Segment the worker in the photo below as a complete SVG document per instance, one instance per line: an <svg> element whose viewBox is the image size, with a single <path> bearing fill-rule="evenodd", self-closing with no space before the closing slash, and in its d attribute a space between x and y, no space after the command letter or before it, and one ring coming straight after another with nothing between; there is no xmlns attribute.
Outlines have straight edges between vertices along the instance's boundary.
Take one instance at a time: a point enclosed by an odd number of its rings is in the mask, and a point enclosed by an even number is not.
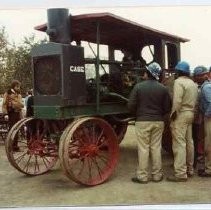
<svg viewBox="0 0 211 210"><path fill-rule="evenodd" d="M179 61L175 68L177 76L174 83L173 90L173 102L171 114L170 116L171 120L171 124L170 124L172 136L172 148L174 156L174 175L167 177L168 181L178 182L182 182L187 181L187 177L192 177L194 174L194 170L193 166L194 160L194 148L192 134L192 125L194 117L194 113L198 95L198 90L197 86L190 77L190 68L189 64L185 61Z"/></svg>
<svg viewBox="0 0 211 210"><path fill-rule="evenodd" d="M197 79L202 83L199 98L199 107L201 114L202 112L204 127L204 146L205 162L204 171L201 171L198 175L202 177L211 177L211 72L207 69L202 72L197 74Z"/></svg>
<svg viewBox="0 0 211 210"><path fill-rule="evenodd" d="M143 184L147 183L151 178L149 171L149 158L151 155L152 168L151 173L152 177L152 181L157 182L162 181L163 177L162 163L161 156L161 145L162 135L164 127L164 116L171 111L171 101L169 93L165 86L158 82L161 71L161 68L159 64L155 62L149 65L144 73L144 81L136 84L131 93L129 98L128 107L131 112L135 114L136 117L135 128L137 138L138 148L138 164L136 172L136 176L132 178L132 181L138 183Z"/></svg>
<svg viewBox="0 0 211 210"><path fill-rule="evenodd" d="M195 167L196 167L198 171L198 175L200 175L202 173L204 173L205 167L204 145L204 124L203 115L201 111L200 112L199 102L199 98L200 97L198 97L194 120L193 125L193 136L195 151L194 159ZM195 82L197 83L198 87L199 96L200 96L201 85L204 83L202 75L207 73L209 71L208 70L205 66L201 65L200 65L196 67L195 66L193 73L193 77Z"/></svg>

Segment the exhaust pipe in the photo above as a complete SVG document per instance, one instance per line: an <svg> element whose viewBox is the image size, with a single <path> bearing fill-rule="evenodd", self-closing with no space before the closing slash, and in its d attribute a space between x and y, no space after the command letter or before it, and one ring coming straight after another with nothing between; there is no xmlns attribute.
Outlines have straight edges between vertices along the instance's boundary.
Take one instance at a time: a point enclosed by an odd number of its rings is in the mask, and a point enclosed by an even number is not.
<svg viewBox="0 0 211 210"><path fill-rule="evenodd" d="M71 32L70 21L69 10L64 8L52 8L47 10L47 20L48 18L47 25L47 29L46 33L48 34L50 42L53 42L66 44L70 44L71 40Z"/></svg>

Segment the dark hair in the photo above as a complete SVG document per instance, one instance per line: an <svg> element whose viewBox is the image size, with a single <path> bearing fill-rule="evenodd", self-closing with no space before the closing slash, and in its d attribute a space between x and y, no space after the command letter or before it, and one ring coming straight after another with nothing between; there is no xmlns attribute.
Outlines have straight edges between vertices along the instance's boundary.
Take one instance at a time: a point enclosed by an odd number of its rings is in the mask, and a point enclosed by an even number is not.
<svg viewBox="0 0 211 210"><path fill-rule="evenodd" d="M156 79L147 69L146 72L148 76L149 79L156 80Z"/></svg>
<svg viewBox="0 0 211 210"><path fill-rule="evenodd" d="M180 76L185 76L189 77L190 75L190 73L186 73L181 71L176 71L177 75Z"/></svg>
<svg viewBox="0 0 211 210"><path fill-rule="evenodd" d="M22 84L17 80L13 80L11 84L11 88L13 88L17 86L20 86Z"/></svg>
<svg viewBox="0 0 211 210"><path fill-rule="evenodd" d="M32 90L28 90L27 93L30 95L32 95Z"/></svg>

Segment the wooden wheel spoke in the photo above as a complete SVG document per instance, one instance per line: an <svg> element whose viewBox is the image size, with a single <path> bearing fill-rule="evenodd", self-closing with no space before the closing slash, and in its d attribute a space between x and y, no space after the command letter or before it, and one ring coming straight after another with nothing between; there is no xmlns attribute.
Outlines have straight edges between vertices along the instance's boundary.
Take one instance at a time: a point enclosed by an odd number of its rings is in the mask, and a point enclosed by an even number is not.
<svg viewBox="0 0 211 210"><path fill-rule="evenodd" d="M94 123L93 122L92 129L92 134L91 143L97 142L96 141L96 128L95 130L96 127Z"/></svg>
<svg viewBox="0 0 211 210"><path fill-rule="evenodd" d="M104 138L102 142L98 145L99 148L107 145L107 141L108 142L106 138Z"/></svg>
<svg viewBox="0 0 211 210"><path fill-rule="evenodd" d="M72 142L78 142L82 145L86 142L83 140L84 139L79 136L73 136L71 137L72 139L71 143Z"/></svg>
<svg viewBox="0 0 211 210"><path fill-rule="evenodd" d="M96 145L98 145L101 139L104 132L104 130L103 128L99 135L96 142Z"/></svg>
<svg viewBox="0 0 211 210"><path fill-rule="evenodd" d="M48 166L47 162L50 163L50 162L46 157L42 157L42 160L46 168L48 168Z"/></svg>
<svg viewBox="0 0 211 210"><path fill-rule="evenodd" d="M90 180L92 177L92 172L91 174L92 168L92 160L91 162L89 156L87 159L88 166L89 178Z"/></svg>
<svg viewBox="0 0 211 210"><path fill-rule="evenodd" d="M70 142L69 146L68 144L68 149L69 153L75 152L73 153L77 152L78 153L80 147L78 146L80 145L75 144L72 142Z"/></svg>
<svg viewBox="0 0 211 210"><path fill-rule="evenodd" d="M18 141L18 143L21 143L26 145L27 147L27 142L25 141Z"/></svg>
<svg viewBox="0 0 211 210"><path fill-rule="evenodd" d="M25 153L21 155L16 158L15 159L15 160L18 164L24 157L27 153L26 151Z"/></svg>
<svg viewBox="0 0 211 210"><path fill-rule="evenodd" d="M97 158L91 158L95 164L97 168L98 172L99 175L102 180L102 178L101 169L96 159Z"/></svg>
<svg viewBox="0 0 211 210"><path fill-rule="evenodd" d="M71 148L79 147L80 145L76 143L79 141L74 141L76 142L70 142L69 147L68 145L69 150Z"/></svg>
<svg viewBox="0 0 211 210"><path fill-rule="evenodd" d="M82 138L82 143L86 142L90 142L90 144L92 140L91 139L89 133L90 133L88 128L84 126L82 127L82 131L85 136L87 140L87 141Z"/></svg>
<svg viewBox="0 0 211 210"><path fill-rule="evenodd" d="M53 151L48 151L47 155L46 153L45 156L48 157L57 157L58 153L57 154L57 150L51 150ZM42 155L41 157L43 158Z"/></svg>
<svg viewBox="0 0 211 210"><path fill-rule="evenodd" d="M32 155L30 155L28 160L23 169L24 171L26 168L26 172L28 172L28 168L30 161L32 157Z"/></svg>
<svg viewBox="0 0 211 210"><path fill-rule="evenodd" d="M38 171L39 171L39 167L37 155L35 155L35 162L34 167L34 171L36 174L36 168L37 170Z"/></svg>
<svg viewBox="0 0 211 210"><path fill-rule="evenodd" d="M85 165L84 161L82 161L82 165L81 168L78 173L77 176L81 176L82 172L84 171L84 167Z"/></svg>
<svg viewBox="0 0 211 210"><path fill-rule="evenodd" d="M105 163L107 163L108 159L105 155L100 154L99 153L97 157Z"/></svg>

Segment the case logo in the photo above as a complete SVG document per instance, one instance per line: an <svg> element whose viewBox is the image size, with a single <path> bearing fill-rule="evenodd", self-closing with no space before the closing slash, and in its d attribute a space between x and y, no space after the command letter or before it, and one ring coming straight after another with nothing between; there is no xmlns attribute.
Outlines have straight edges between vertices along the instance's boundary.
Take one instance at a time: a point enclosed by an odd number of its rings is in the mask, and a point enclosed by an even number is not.
<svg viewBox="0 0 211 210"><path fill-rule="evenodd" d="M84 66L70 66L70 72L85 72L85 70Z"/></svg>

